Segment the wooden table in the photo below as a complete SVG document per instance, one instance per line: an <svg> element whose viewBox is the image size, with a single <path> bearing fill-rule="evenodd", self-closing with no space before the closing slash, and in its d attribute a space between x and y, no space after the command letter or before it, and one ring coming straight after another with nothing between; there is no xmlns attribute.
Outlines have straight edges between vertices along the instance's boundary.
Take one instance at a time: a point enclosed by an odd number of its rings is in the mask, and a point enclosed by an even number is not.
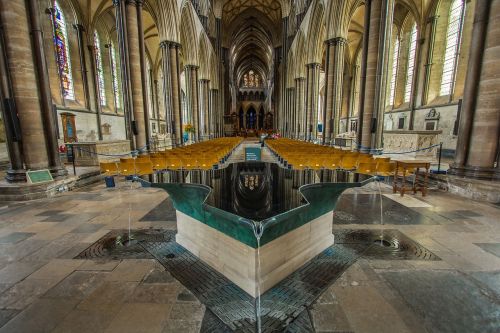
<svg viewBox="0 0 500 333"><path fill-rule="evenodd" d="M394 177L393 189L393 193L400 192L403 197L406 190L412 190L415 195L419 190L422 194L422 196L426 196L429 172L430 170L430 162L426 161L410 160L406 160L402 161L396 161L396 165ZM415 179L411 187L406 186L406 177L410 175L414 173ZM425 169L425 173L421 174L419 169Z"/></svg>

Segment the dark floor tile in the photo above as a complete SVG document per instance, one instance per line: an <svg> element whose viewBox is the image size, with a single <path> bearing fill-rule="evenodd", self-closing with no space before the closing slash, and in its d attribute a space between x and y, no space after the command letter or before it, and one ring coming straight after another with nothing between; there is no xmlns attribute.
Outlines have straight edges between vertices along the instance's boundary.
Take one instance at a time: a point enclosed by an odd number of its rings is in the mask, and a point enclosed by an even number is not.
<svg viewBox="0 0 500 333"><path fill-rule="evenodd" d="M175 281L171 274L162 267L161 267L153 269L153 270L146 276L142 282L142 283L146 284L167 283L171 283Z"/></svg>
<svg viewBox="0 0 500 333"><path fill-rule="evenodd" d="M63 210L46 210L48 211L44 211L36 215L37 216L51 216L58 215L64 212Z"/></svg>
<svg viewBox="0 0 500 333"><path fill-rule="evenodd" d="M19 312L18 310L13 310L3 309L5 310L0 310L0 327L2 327L9 321L16 316Z"/></svg>
<svg viewBox="0 0 500 333"><path fill-rule="evenodd" d="M70 248L66 251L59 255L58 258L65 259L72 259L79 255L82 252L88 248L88 243L77 243L77 244Z"/></svg>
<svg viewBox="0 0 500 333"><path fill-rule="evenodd" d="M0 244L11 244L19 242L24 240L36 234L34 233L18 232L14 232L12 233L2 237L0 237Z"/></svg>
<svg viewBox="0 0 500 333"><path fill-rule="evenodd" d="M185 289L179 293L177 297L177 300L181 302L198 302L197 298L190 292L187 290Z"/></svg>
<svg viewBox="0 0 500 333"><path fill-rule="evenodd" d="M62 298L83 299L89 295L102 285L107 275L106 273L83 271L75 271L55 286L45 293L44 298Z"/></svg>
<svg viewBox="0 0 500 333"><path fill-rule="evenodd" d="M150 303L167 304L171 304L175 302L179 287L177 283L171 283L167 284L141 284L136 287L133 293L127 301L129 303Z"/></svg>
<svg viewBox="0 0 500 333"><path fill-rule="evenodd" d="M490 253L500 258L500 243L475 243L475 245L479 247L485 251Z"/></svg>
<svg viewBox="0 0 500 333"><path fill-rule="evenodd" d="M470 210L455 210L454 213L461 215L465 217L479 217L483 216L483 215L474 211Z"/></svg>
<svg viewBox="0 0 500 333"><path fill-rule="evenodd" d="M172 202L169 197L161 202L154 208L145 215L139 220L140 222L149 221L149 222L154 221L176 221L176 212Z"/></svg>
<svg viewBox="0 0 500 333"><path fill-rule="evenodd" d="M63 222L65 221L73 215L67 214L56 214L58 215L53 215L49 216L45 219L40 221L41 222Z"/></svg>
<svg viewBox="0 0 500 333"><path fill-rule="evenodd" d="M50 332L58 325L60 321L68 315L78 302L74 300L55 300L41 299L34 303L24 311L11 320L0 329L0 333L41 333Z"/></svg>
<svg viewBox="0 0 500 333"><path fill-rule="evenodd" d="M344 194L337 204L334 219L334 224L381 224L380 203L381 196L378 194L361 194ZM429 225L440 224L441 221L433 219L384 196L382 196L382 218L384 224L399 225Z"/></svg>
<svg viewBox="0 0 500 333"><path fill-rule="evenodd" d="M92 224L88 223L79 226L72 230L71 233L93 233L99 230L106 225L102 224Z"/></svg>
<svg viewBox="0 0 500 333"><path fill-rule="evenodd" d="M498 332L500 325L500 309L497 302L492 299L476 284L460 273L448 271L404 271L400 272L388 272L382 273L383 277L396 289L413 310L422 318L428 331L443 333L449 332L458 333L483 332Z"/></svg>
<svg viewBox="0 0 500 333"><path fill-rule="evenodd" d="M472 272L471 275L473 277L485 285L498 295L500 296L500 271L495 271L491 272Z"/></svg>

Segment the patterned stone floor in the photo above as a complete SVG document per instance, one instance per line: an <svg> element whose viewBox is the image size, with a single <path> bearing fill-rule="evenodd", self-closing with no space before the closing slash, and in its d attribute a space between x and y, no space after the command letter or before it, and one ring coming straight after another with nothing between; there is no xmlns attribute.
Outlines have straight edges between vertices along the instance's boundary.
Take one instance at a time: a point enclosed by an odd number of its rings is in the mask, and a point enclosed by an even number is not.
<svg viewBox="0 0 500 333"><path fill-rule="evenodd" d="M165 191L137 188L137 184L118 183L119 188L107 189L101 184L52 198L25 203L0 203L0 332L201 332L217 332L222 332L213 316L196 297L153 258L131 259L72 259L112 230L127 229L162 229L175 230L175 217ZM425 247L442 260L389 260L365 255L351 265L300 317L303 324L293 332L299 332L310 323L312 332L500 332L500 234L499 207L464 199L440 192L431 192L428 197L410 196L420 202L408 202L391 200L389 187L383 186L384 225L380 223L380 197L375 183L366 188L350 190L342 197L333 225L334 235L359 230L389 230L400 233Z"/></svg>

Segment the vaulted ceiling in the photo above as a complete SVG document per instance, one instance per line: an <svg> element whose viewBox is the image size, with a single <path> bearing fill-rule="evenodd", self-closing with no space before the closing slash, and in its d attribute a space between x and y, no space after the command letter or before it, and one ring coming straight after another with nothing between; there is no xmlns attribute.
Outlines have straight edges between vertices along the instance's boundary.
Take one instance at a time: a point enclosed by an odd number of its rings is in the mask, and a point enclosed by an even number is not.
<svg viewBox="0 0 500 333"><path fill-rule="evenodd" d="M222 11L223 33L223 45L229 49L231 77L235 86L239 86L242 76L250 70L253 70L263 78L264 83L268 82L272 77L273 71L274 49L281 44L281 6L280 1L274 0L224 0Z"/></svg>
<svg viewBox="0 0 500 333"><path fill-rule="evenodd" d="M241 13L248 9L255 9L266 15L268 19L276 23L280 21L281 17L281 8L280 1L274 0L225 0L223 6L223 19L226 24L230 24Z"/></svg>

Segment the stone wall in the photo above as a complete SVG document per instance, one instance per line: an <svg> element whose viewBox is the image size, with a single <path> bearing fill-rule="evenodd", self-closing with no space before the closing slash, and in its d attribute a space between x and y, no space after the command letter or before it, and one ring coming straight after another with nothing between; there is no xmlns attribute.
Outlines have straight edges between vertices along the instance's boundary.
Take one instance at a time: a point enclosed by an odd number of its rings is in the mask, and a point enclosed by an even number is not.
<svg viewBox="0 0 500 333"><path fill-rule="evenodd" d="M453 134L453 132L457 115L458 105L456 104L452 104L439 107L430 107L419 109L415 111L415 117L414 130L419 131L426 130L426 117L431 109L435 109L441 115L436 130L441 130L442 132L438 137L438 143L443 141L443 148L449 156L453 155L456 148L457 140L457 136ZM398 130L398 122L400 118L405 118L405 123L404 130L408 130L410 110L386 113L385 116L384 130Z"/></svg>
<svg viewBox="0 0 500 333"><path fill-rule="evenodd" d="M64 143L63 125L61 118L61 113L70 113L75 115L75 125L78 142L93 142L98 141L97 122L97 116L95 113L83 111L75 111L73 110L69 111L65 109L57 109L58 118L57 116L59 135L59 140L60 144ZM126 138L125 129L125 120L122 115L102 114L101 117L101 126L110 125L110 131L106 132L103 128L103 140L106 141L123 140Z"/></svg>

